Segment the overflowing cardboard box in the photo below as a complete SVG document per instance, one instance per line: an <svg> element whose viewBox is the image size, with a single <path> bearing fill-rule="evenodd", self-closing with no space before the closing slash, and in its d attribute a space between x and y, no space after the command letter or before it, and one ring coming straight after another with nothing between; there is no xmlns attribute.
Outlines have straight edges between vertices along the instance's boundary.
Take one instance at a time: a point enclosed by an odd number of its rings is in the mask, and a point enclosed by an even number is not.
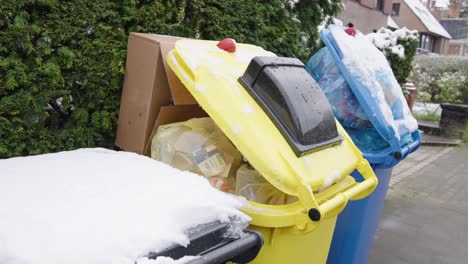
<svg viewBox="0 0 468 264"><path fill-rule="evenodd" d="M181 38L177 37L151 34L131 33L129 37L124 83L122 93L116 140L116 145L124 150L149 155L151 139L156 132L158 126L169 123L183 121L195 117L207 116L205 112L199 107L196 101L167 64L166 55L175 46L175 42Z"/></svg>

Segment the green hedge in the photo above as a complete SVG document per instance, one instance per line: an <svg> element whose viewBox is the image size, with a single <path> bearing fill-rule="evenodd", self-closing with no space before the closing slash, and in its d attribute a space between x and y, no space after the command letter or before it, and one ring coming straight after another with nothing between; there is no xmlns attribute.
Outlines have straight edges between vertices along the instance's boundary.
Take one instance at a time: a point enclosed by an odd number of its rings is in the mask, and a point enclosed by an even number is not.
<svg viewBox="0 0 468 264"><path fill-rule="evenodd" d="M413 66L413 62L416 52L418 45L418 40L412 39L399 39L398 44L403 46L405 51L405 56L401 57L394 53L390 52L385 53L391 67L395 76L399 83L403 84L407 82L412 70Z"/></svg>
<svg viewBox="0 0 468 264"><path fill-rule="evenodd" d="M414 66L411 78L418 90L417 95L418 102L446 103L468 104L468 58L464 57L448 56L432 56L420 55L415 57Z"/></svg>
<svg viewBox="0 0 468 264"><path fill-rule="evenodd" d="M325 15L334 15L341 7L340 0L302 0L293 7L288 0L257 1L251 0L190 0L143 1L131 0L124 1L88 0L67 1L47 0L2 0L0 6L0 158L44 153L86 147L114 147L114 139L117 122L121 87L124 74L127 38L130 31L148 32L206 39L219 39L233 36L237 41L256 44L283 56L291 56L306 60L314 47L318 36L316 28Z"/></svg>
<svg viewBox="0 0 468 264"><path fill-rule="evenodd" d="M375 33L371 33L367 35L377 48L383 52L387 59L397 80L401 85L407 82L413 67L413 61L415 57L418 45L418 32L414 30L409 31L406 27L392 31L386 28L381 28ZM403 91L407 91L404 88Z"/></svg>

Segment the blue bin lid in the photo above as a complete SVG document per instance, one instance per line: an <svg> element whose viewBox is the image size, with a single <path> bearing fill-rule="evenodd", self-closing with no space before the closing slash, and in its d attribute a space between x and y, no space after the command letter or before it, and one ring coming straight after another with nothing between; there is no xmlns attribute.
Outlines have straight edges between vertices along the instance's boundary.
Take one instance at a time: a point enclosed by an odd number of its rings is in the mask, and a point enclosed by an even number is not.
<svg viewBox="0 0 468 264"><path fill-rule="evenodd" d="M328 50L336 62L338 67L362 108L375 128L383 139L389 143L389 147L376 151L361 150L370 163L379 164L390 167L395 165L409 154L417 149L421 143L417 122L412 116L400 87L388 62L382 52L377 49L366 36L359 32L354 37L347 34L342 27L331 25L326 29L321 30L320 35ZM401 138L411 135L413 141L401 145Z"/></svg>

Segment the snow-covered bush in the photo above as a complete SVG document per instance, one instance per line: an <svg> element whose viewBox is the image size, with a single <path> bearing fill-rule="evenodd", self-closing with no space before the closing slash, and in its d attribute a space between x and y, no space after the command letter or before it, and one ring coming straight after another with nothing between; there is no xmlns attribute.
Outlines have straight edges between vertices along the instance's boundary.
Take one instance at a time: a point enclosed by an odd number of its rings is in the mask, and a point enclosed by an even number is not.
<svg viewBox="0 0 468 264"><path fill-rule="evenodd" d="M425 102L432 102L439 103L443 102L456 103L468 103L468 58L461 57L417 56L414 62L414 68L411 77L411 79L415 84L418 90L418 101Z"/></svg>
<svg viewBox="0 0 468 264"><path fill-rule="evenodd" d="M414 30L409 30L405 27L394 31L384 28L379 29L376 33L369 33L367 36L377 48L383 52L387 59L392 69L397 80L401 83L405 83L410 75L412 68L412 62L415 56L418 43L418 32Z"/></svg>

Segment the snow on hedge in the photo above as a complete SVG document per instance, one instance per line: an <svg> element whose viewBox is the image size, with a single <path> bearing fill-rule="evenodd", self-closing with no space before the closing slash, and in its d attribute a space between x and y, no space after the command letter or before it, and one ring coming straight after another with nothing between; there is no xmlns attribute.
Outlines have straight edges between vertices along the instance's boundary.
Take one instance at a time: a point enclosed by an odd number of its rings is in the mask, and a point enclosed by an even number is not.
<svg viewBox="0 0 468 264"><path fill-rule="evenodd" d="M143 263L152 263L143 258L147 253L161 250L174 243L186 245L190 242L184 231L191 227L216 220L227 222L233 219L244 226L250 218L237 210L241 205L239 201L211 187L206 179L188 172L182 172L162 163L137 154L100 149L80 149L80 150L35 156L0 160L0 263L5 264L104 264L132 264L139 261Z"/></svg>
<svg viewBox="0 0 468 264"><path fill-rule="evenodd" d="M384 28L379 29L376 33L367 34L367 36L376 47L381 50L385 53L387 52L391 52L397 55L402 58L405 56L405 52L404 48L401 44L397 44L399 40L405 40L418 39L418 32L415 30L409 30L405 27L394 31Z"/></svg>

